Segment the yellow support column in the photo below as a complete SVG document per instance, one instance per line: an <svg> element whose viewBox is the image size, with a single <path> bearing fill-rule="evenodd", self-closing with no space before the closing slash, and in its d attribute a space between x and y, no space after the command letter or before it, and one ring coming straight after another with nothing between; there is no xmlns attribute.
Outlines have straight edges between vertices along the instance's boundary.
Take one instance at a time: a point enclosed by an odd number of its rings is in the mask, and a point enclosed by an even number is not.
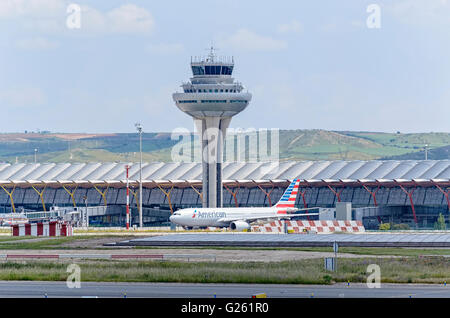
<svg viewBox="0 0 450 318"><path fill-rule="evenodd" d="M45 202L43 196L43 194L46 188L46 186L45 184L42 190L43 191L39 191L36 187L32 185L32 187L39 196L41 200L43 208L44 213L46 211Z"/></svg>
<svg viewBox="0 0 450 318"><path fill-rule="evenodd" d="M5 192L9 195L12 208L14 213L16 212L14 203L13 196L12 196L16 187L15 183L14 185L11 192L10 192L2 185L0 185Z"/></svg>
<svg viewBox="0 0 450 318"><path fill-rule="evenodd" d="M202 193L195 188L192 184L189 184L190 186L194 191L195 192L199 195L201 201L202 203Z"/></svg>
<svg viewBox="0 0 450 318"><path fill-rule="evenodd" d="M106 190L102 192L95 184L94 187L101 196L102 196L105 206L107 206L107 203L106 194L109 188L109 185L107 185Z"/></svg>
<svg viewBox="0 0 450 318"><path fill-rule="evenodd" d="M170 190L168 191L163 190L163 188L158 184L157 183L158 188L165 194L168 199L169 206L171 213L172 214L173 214L173 210L171 202L171 198L170 196L172 189L173 191L174 186L172 185Z"/></svg>
<svg viewBox="0 0 450 318"><path fill-rule="evenodd" d="M133 191L130 187L129 190L133 195L135 199L137 207L138 212L140 212L140 206L139 199L137 191L135 191L137 192Z"/></svg>
<svg viewBox="0 0 450 318"><path fill-rule="evenodd" d="M74 189L72 190L74 191L71 191L63 185L64 190L68 193L72 200L74 208L75 206L76 208L76 203L74 198L74 194L78 186L77 184Z"/></svg>

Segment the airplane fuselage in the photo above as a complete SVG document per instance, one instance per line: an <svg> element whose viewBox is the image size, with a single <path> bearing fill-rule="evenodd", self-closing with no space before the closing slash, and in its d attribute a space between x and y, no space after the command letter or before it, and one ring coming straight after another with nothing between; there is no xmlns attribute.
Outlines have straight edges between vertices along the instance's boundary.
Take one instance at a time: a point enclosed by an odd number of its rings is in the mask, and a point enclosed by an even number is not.
<svg viewBox="0 0 450 318"><path fill-rule="evenodd" d="M285 210L287 209L282 209L270 207L244 207L242 208L192 208L177 210L170 218L171 222L187 227L225 227L229 226L230 222L222 222L219 220L226 218L246 219L259 216L260 215L276 216L280 210Z"/></svg>

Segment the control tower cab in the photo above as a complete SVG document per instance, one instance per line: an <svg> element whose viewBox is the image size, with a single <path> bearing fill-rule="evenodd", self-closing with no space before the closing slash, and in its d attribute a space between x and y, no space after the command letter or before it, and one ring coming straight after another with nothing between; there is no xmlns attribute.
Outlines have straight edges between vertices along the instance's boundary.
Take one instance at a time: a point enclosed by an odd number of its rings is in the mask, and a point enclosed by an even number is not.
<svg viewBox="0 0 450 318"><path fill-rule="evenodd" d="M183 92L173 94L173 98L178 108L193 118L202 142L203 190L203 207L222 207L222 176L223 142L232 117L245 109L251 100L252 95L244 90L243 85L232 78L234 66L234 58L217 57L212 47L210 54L206 57L191 57L191 65L193 76L190 81L181 85ZM219 130L223 138L216 138Z"/></svg>

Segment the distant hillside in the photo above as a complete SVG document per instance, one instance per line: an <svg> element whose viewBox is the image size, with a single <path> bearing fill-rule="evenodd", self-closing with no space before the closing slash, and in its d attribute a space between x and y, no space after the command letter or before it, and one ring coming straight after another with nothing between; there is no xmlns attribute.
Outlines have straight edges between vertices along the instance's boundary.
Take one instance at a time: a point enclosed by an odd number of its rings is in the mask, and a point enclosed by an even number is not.
<svg viewBox="0 0 450 318"><path fill-rule="evenodd" d="M334 131L318 130L281 130L279 134L280 148L280 159L285 160L360 160L383 159L424 159L423 150L426 143L429 148L429 159L449 159L450 139L450 133L424 133L408 134L394 133ZM37 162L84 162L139 161L139 139L137 133L105 134L76 134L50 133L40 133L0 134L0 161L13 163L18 162L33 162L35 149L37 149ZM143 133L143 160L170 162L172 148L178 141L172 140L170 133Z"/></svg>
<svg viewBox="0 0 450 318"><path fill-rule="evenodd" d="M450 145L447 145L449 146L440 147L428 150L427 158L430 160L436 160L449 159L450 161ZM417 152L409 153L403 155L388 157L382 159L403 160L424 160L425 156L425 151L421 151Z"/></svg>

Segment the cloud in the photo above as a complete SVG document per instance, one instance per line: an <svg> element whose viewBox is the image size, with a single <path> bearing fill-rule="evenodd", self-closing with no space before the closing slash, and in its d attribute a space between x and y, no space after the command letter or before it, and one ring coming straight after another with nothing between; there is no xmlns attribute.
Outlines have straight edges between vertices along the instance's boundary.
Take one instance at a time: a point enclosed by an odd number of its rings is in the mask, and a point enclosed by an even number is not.
<svg viewBox="0 0 450 318"><path fill-rule="evenodd" d="M43 33L56 33L72 31L66 27L66 21L69 16L67 9L70 3L68 0L0 0L0 19L6 19L10 22L20 26L25 29L36 31ZM119 33L128 34L134 33L145 34L153 31L155 23L153 18L150 12L144 8L139 7L133 4L125 4L105 12L86 5L80 5L81 9L81 28L77 29L78 33L97 35L98 34L115 34Z"/></svg>
<svg viewBox="0 0 450 318"><path fill-rule="evenodd" d="M296 20L291 21L291 22L279 25L277 29L279 33L298 33L302 32L303 28L303 27L300 22L299 22Z"/></svg>
<svg viewBox="0 0 450 318"><path fill-rule="evenodd" d="M178 43L162 43L158 44L148 44L145 48L147 52L162 55L171 54L175 54L180 53L184 51L184 47L182 44Z"/></svg>
<svg viewBox="0 0 450 318"><path fill-rule="evenodd" d="M154 20L150 12L143 8L138 7L132 4L127 4L114 9L106 13L106 16L110 23L110 30L114 32L123 32L127 33L144 32L149 32L153 30L154 24Z"/></svg>
<svg viewBox="0 0 450 318"><path fill-rule="evenodd" d="M282 50L287 48L287 43L284 41L275 39L267 36L263 36L255 33L247 29L240 29L232 35L226 38L220 39L218 42L220 46L225 47L231 47L236 49L240 49L250 51L269 51Z"/></svg>
<svg viewBox="0 0 450 318"><path fill-rule="evenodd" d="M59 46L57 42L54 42L42 37L36 37L32 38L29 38L17 40L15 44L17 48L28 50L45 50L57 48Z"/></svg>

